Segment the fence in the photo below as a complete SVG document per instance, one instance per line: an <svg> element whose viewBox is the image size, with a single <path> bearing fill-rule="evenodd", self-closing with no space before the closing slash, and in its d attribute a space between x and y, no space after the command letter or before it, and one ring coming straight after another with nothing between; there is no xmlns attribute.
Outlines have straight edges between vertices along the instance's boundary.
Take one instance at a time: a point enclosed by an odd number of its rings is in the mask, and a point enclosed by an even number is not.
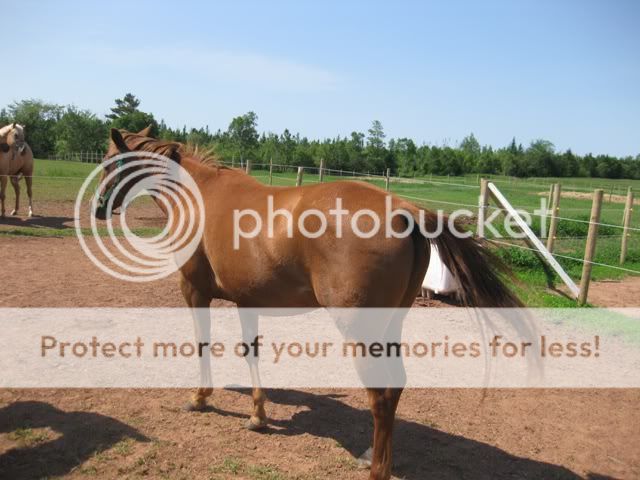
<svg viewBox="0 0 640 480"><path fill-rule="evenodd" d="M101 162L105 154L104 152L96 151L86 151L82 152L77 152L61 154L48 154L48 160L55 160L74 161L84 163L96 163L96 164Z"/></svg>

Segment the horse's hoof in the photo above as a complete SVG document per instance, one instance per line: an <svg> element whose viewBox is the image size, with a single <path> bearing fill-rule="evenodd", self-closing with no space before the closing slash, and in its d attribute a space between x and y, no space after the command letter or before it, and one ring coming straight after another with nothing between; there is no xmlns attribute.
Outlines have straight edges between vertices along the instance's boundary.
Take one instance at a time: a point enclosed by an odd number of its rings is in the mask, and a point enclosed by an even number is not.
<svg viewBox="0 0 640 480"><path fill-rule="evenodd" d="M28 216L29 218L33 217L33 212L30 210L29 209Z"/></svg>
<svg viewBox="0 0 640 480"><path fill-rule="evenodd" d="M265 419L261 419L256 417L251 417L246 423L246 428L251 431L258 431L262 430L266 428L268 424L268 419L264 418Z"/></svg>
<svg viewBox="0 0 640 480"><path fill-rule="evenodd" d="M371 467L372 459L372 447L369 447L357 460L358 466L363 469L367 469Z"/></svg>
<svg viewBox="0 0 640 480"><path fill-rule="evenodd" d="M206 403L198 404L194 404L194 403L190 401L183 405L182 410L182 411L187 412L201 412L205 410L206 408Z"/></svg>
<svg viewBox="0 0 640 480"><path fill-rule="evenodd" d="M18 214L18 211L14 209L11 213L11 214L9 215L14 216Z"/></svg>

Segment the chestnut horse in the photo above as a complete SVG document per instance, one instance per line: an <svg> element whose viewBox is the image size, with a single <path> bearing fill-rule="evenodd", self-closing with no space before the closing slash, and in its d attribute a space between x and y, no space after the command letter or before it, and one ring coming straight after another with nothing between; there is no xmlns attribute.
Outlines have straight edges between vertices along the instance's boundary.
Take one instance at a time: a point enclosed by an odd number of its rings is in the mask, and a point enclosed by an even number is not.
<svg viewBox="0 0 640 480"><path fill-rule="evenodd" d="M204 200L204 234L195 253L181 268L181 289L187 304L200 316L196 324L198 338L209 338L210 321L207 309L214 298L227 299L244 308L281 307L385 307L390 310L410 307L419 291L429 263L429 241L434 242L444 262L462 287L462 299L467 305L482 307L516 307L522 305L501 280L502 273L499 261L473 238L458 238L447 226L436 239L428 240L417 227L405 238L389 238L381 232L369 238L361 238L350 228L352 212L338 220L329 214L339 197L350 212L366 209L377 213L384 222L387 192L365 183L347 181L318 184L295 188L265 186L244 172L202 160L204 156L191 153L180 144L150 139L146 130L137 134L111 129L109 149L105 158L132 151L146 151L160 153L179 164L192 176ZM271 238L264 230L254 238L241 238L237 249L234 245L234 210L252 209L266 219L269 195L273 198L273 209L284 209L292 214L295 226L305 210L314 209L324 212L329 220L325 235L311 239L296 231L289 236L285 216L277 216ZM395 414L403 388L366 388L374 424L370 479L389 479L391 474L391 440ZM257 363L248 357L252 383L253 410L248 423L250 429L266 427L265 396L260 385ZM253 340L257 334L259 316L240 311L244 340ZM190 409L202 409L213 390L204 382L190 401ZM408 210L417 220L422 212L418 207L392 195L393 207ZM436 213L423 211L427 231L435 231ZM114 175L98 194L102 200L111 193L118 176ZM120 207L126 192L133 186L122 184L120 192L113 201L113 209ZM407 227L406 218L395 217L390 220L396 233ZM316 232L320 225L309 215L303 224L308 231ZM371 223L363 215L357 223L361 232L371 231ZM102 201L94 213L99 219L110 215ZM242 226L245 232L252 229L255 224L251 219ZM201 367L208 368L208 355L203 355ZM388 330L397 329L397 323L390 318ZM103 174L111 173L115 167L112 161Z"/></svg>
<svg viewBox="0 0 640 480"><path fill-rule="evenodd" d="M31 217L33 213L32 208L32 179L34 163L33 155L31 149L25 140L24 127L18 124L14 123L0 129L0 213L3 218L5 215L5 204L7 180L10 179L15 193L15 207L10 215L17 215L19 208L20 190L19 179L24 175L29 203L28 216Z"/></svg>

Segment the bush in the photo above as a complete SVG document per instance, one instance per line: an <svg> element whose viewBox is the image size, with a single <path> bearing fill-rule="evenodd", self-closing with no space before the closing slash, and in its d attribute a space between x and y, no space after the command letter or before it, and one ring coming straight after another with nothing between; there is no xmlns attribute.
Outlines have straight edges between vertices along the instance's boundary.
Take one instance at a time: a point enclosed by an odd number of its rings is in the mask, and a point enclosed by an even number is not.
<svg viewBox="0 0 640 480"><path fill-rule="evenodd" d="M532 251L519 248L516 245L515 247L499 248L496 253L507 265L514 267L529 269L540 269L540 261L536 255Z"/></svg>

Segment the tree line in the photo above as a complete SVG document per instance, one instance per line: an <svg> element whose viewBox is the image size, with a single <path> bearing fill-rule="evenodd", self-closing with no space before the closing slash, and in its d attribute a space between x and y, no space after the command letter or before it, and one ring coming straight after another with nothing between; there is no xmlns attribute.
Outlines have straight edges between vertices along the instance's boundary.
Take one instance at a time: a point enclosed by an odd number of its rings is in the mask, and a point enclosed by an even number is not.
<svg viewBox="0 0 640 480"><path fill-rule="evenodd" d="M551 142L540 139L531 142L526 148L514 139L503 148L481 145L472 132L456 146L417 144L410 138L393 138L387 140L381 122L374 120L366 133L354 131L349 136L320 139L310 139L286 129L281 133L258 132L258 117L253 111L232 119L227 129L211 132L208 127L198 128L174 128L167 126L164 120L157 121L153 114L140 109L140 100L130 93L115 101L110 113L103 119L88 110L48 103L32 99L17 101L0 110L0 127L14 121L26 126L27 139L36 157L46 157L50 154L62 155L84 151L106 151L109 127L122 128L131 131L138 131L151 124L155 136L162 139L194 144L212 149L223 160L238 163L249 159L256 164L269 163L297 166L318 166L322 158L326 168L348 171L382 173L388 168L395 174L402 176L484 174L500 174L518 177L576 177L627 178L640 179L640 156L620 158L608 155L576 155L570 149L563 152L557 151Z"/></svg>

